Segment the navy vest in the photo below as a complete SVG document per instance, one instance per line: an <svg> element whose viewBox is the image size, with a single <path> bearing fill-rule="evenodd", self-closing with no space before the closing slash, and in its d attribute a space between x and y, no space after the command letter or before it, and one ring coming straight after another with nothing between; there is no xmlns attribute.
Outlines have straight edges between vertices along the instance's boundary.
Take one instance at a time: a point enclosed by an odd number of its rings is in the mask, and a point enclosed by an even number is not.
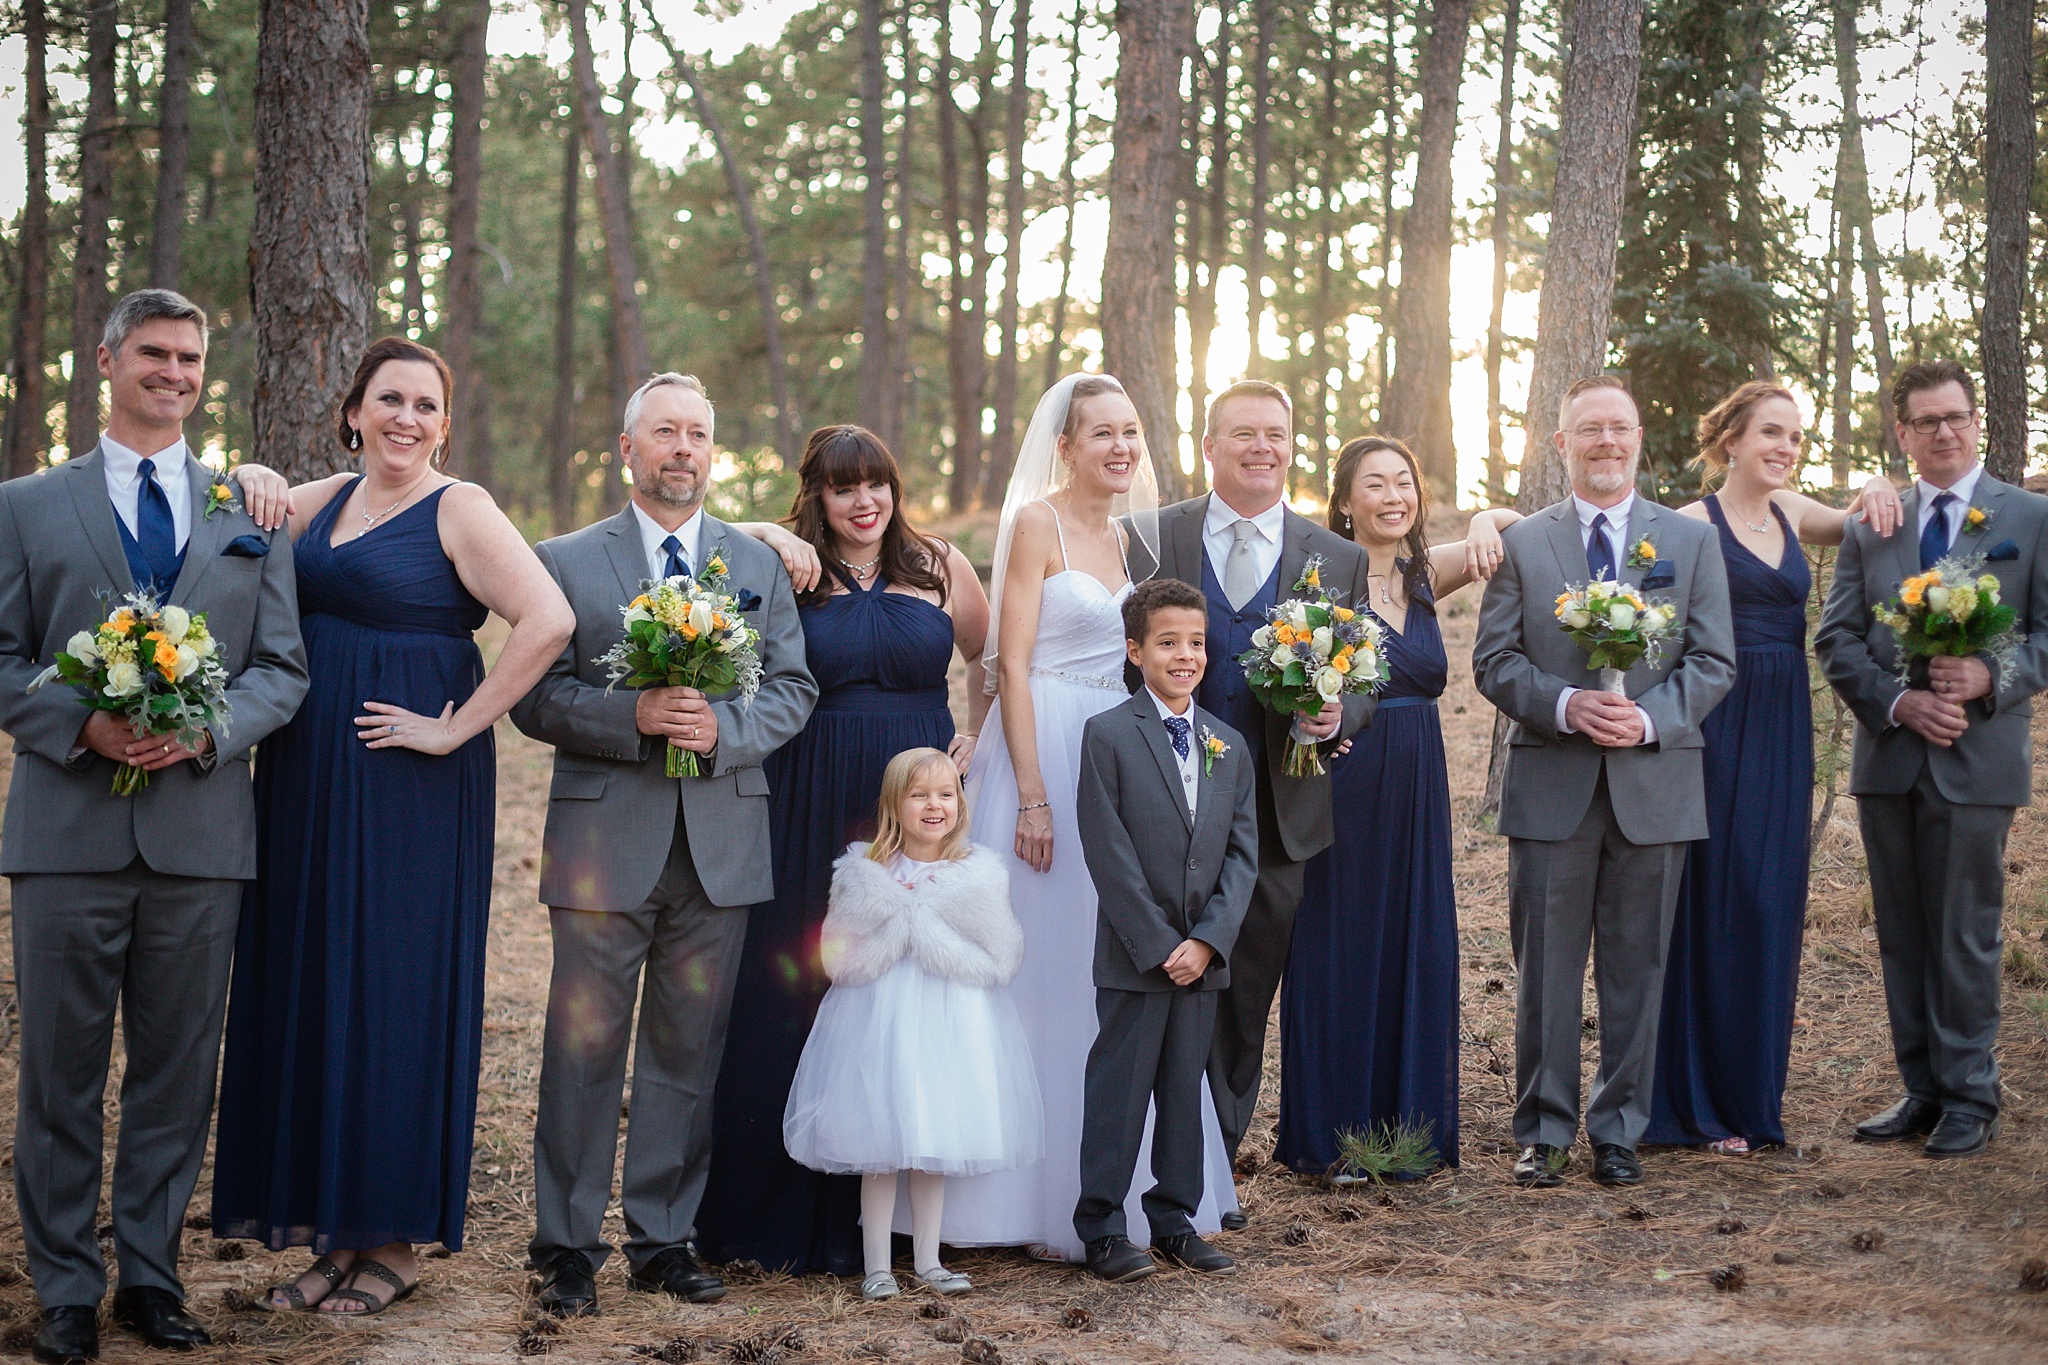
<svg viewBox="0 0 2048 1365"><path fill-rule="evenodd" d="M1247 756L1258 771L1264 762L1265 709L1251 693L1238 657L1252 646L1252 634L1267 623L1268 613L1278 600L1280 571L1278 562L1260 590L1234 613L1204 550L1202 554L1202 589L1208 603L1207 668L1196 694L1197 703L1240 732L1248 747Z"/></svg>
<svg viewBox="0 0 2048 1365"><path fill-rule="evenodd" d="M156 595L160 604L166 603L180 573L190 542L178 552L172 566L169 581L158 582L154 571L145 557L138 541L117 512L114 517L124 553L137 591L150 591Z"/></svg>

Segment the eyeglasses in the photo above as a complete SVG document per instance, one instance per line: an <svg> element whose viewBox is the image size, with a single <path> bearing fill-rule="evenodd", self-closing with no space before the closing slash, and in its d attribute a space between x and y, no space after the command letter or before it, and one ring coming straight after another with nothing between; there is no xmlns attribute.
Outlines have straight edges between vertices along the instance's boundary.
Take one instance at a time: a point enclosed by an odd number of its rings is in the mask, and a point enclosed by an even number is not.
<svg viewBox="0 0 2048 1365"><path fill-rule="evenodd" d="M1904 423L1921 436L1932 436L1944 425L1958 435L1968 432L1978 423L1979 415L1974 411L1915 417Z"/></svg>
<svg viewBox="0 0 2048 1365"><path fill-rule="evenodd" d="M1618 442L1639 430L1639 426L1618 424L1583 424L1572 429L1572 435L1578 440L1584 442L1593 442L1605 437Z"/></svg>

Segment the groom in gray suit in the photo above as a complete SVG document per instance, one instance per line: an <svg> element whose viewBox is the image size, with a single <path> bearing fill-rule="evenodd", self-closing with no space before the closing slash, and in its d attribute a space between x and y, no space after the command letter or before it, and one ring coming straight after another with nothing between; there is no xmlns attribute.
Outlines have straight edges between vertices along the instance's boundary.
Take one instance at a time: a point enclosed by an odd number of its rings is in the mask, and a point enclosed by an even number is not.
<svg viewBox="0 0 2048 1365"><path fill-rule="evenodd" d="M703 1304L723 1297L725 1284L697 1261L691 1240L710 1160L711 1102L750 905L773 897L765 758L801 730L816 699L788 574L772 551L703 511L713 452L713 409L695 377L665 372L648 379L627 402L619 449L633 477L632 501L616 516L535 547L577 613L577 632L554 666L510 714L521 731L556 748L538 896L550 909L554 956L535 1136L536 1230L530 1246L542 1310L559 1316L596 1313L595 1272L610 1250L600 1231L610 1195L635 994L641 1007L622 1191L631 1286ZM764 680L750 705L683 687L610 690L597 659L622 637L621 611L647 579L698 572L714 552L723 557L743 616L760 633ZM670 744L700 756L701 777L666 777L663 754Z"/></svg>
<svg viewBox="0 0 2048 1365"><path fill-rule="evenodd" d="M118 1008L126 1050L110 1212L119 1278L113 1313L155 1347L188 1350L209 1338L185 1312L177 1262L185 1212L204 1154L242 883L257 870L251 748L292 716L308 687L288 537L266 538L237 500L209 510L215 475L191 456L181 429L203 392L207 315L173 291L145 290L120 300L108 320L96 362L109 387L110 415L100 445L44 472L0 485L0 726L13 738L15 759L0 847L0 872L11 878L14 958L21 1033L14 1171L25 1249L44 1319L32 1350L39 1361L78 1361L98 1355L96 1315L107 1277L96 1235L103 1157L103 1099ZM26 690L75 633L93 629L121 595L140 588L206 619L229 676L227 722L189 748L165 735L138 739L124 720L83 706L80 690L60 682ZM109 792L122 765L145 769L149 783L130 797Z"/></svg>
<svg viewBox="0 0 2048 1365"><path fill-rule="evenodd" d="M1998 1072L1992 1050L2000 1020L2005 843L2015 808L2031 802L2031 697L2048 683L2048 500L1990 477L1977 461L1979 426L1974 383L1960 364L1924 360L1899 371L1894 383L1896 430L1919 476L1903 500L1904 532L1882 541L1865 525L1851 521L1815 643L1824 673L1858 718L1851 775L1866 852L1895 1057L1907 1093L1897 1103L1857 1126L1856 1141L1882 1143L1927 1134L1923 1153L1934 1158L1967 1157L1987 1147L2000 1108ZM2026 638L2008 655L1933 659L1900 680L1895 640L1871 609L1896 599L1902 582L1950 554L1982 557Z"/></svg>
<svg viewBox="0 0 2048 1365"><path fill-rule="evenodd" d="M1635 1184L1643 1177L1634 1149L1648 1124L1667 944L1688 842L1707 837L1700 725L1733 684L1735 659L1730 602L1718 536L1709 524L1674 514L1634 494L1642 431L1636 407L1619 380L1605 376L1575 382L1561 406L1556 439L1572 480L1572 495L1508 528L1503 566L1486 587L1474 650L1476 686L1512 722L1498 828L1510 841L1510 932L1517 965L1516 1183L1540 1188L1560 1184L1578 1128L1583 980L1589 944L1594 948L1601 1061L1584 1115L1598 1183ZM1626 697L1602 691L1584 653L1558 625L1553 601L1567 586L1603 576L1675 604L1682 634L1655 665L1643 663L1626 674Z"/></svg>

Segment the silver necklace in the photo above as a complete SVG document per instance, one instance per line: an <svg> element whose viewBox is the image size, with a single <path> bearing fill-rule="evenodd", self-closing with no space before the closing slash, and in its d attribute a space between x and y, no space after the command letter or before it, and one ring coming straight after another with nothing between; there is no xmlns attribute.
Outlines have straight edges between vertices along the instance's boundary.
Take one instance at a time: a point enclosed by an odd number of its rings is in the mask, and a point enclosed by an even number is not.
<svg viewBox="0 0 2048 1365"><path fill-rule="evenodd" d="M364 511L360 514L366 531L397 510L424 479L430 470L423 472L403 491L395 502L381 512L372 513L369 509L366 489L365 496Z"/></svg>
<svg viewBox="0 0 2048 1365"><path fill-rule="evenodd" d="M1770 514L1768 501L1760 524L1750 522L1738 509L1734 509L1724 496L1721 500L1724 509L1732 511L1740 523L1753 534L1762 535L1768 534L1770 527Z"/></svg>
<svg viewBox="0 0 2048 1365"><path fill-rule="evenodd" d="M857 566L843 559L839 561L857 581L865 581L877 567L881 556L878 554L875 558L862 565Z"/></svg>

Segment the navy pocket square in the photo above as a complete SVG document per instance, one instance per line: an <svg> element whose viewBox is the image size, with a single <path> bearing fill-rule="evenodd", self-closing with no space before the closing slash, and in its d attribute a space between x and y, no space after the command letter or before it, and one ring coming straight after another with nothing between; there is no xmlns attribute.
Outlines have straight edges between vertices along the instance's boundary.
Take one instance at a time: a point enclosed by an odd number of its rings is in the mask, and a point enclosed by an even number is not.
<svg viewBox="0 0 2048 1365"><path fill-rule="evenodd" d="M2019 556L2019 551L2014 541L2008 539L2002 541L1985 553L1985 558L1989 561L2008 561L2017 560Z"/></svg>
<svg viewBox="0 0 2048 1365"><path fill-rule="evenodd" d="M271 547L269 541L263 537L255 534L242 534L230 541L222 551L223 556L258 558L267 557Z"/></svg>
<svg viewBox="0 0 2048 1365"><path fill-rule="evenodd" d="M1641 587L1646 590L1654 590L1675 587L1675 571L1667 567L1659 571L1646 576L1642 582Z"/></svg>
<svg viewBox="0 0 2048 1365"><path fill-rule="evenodd" d="M758 610L762 604L762 599L758 594L749 589L740 589L736 596L736 601L739 611L748 612Z"/></svg>

